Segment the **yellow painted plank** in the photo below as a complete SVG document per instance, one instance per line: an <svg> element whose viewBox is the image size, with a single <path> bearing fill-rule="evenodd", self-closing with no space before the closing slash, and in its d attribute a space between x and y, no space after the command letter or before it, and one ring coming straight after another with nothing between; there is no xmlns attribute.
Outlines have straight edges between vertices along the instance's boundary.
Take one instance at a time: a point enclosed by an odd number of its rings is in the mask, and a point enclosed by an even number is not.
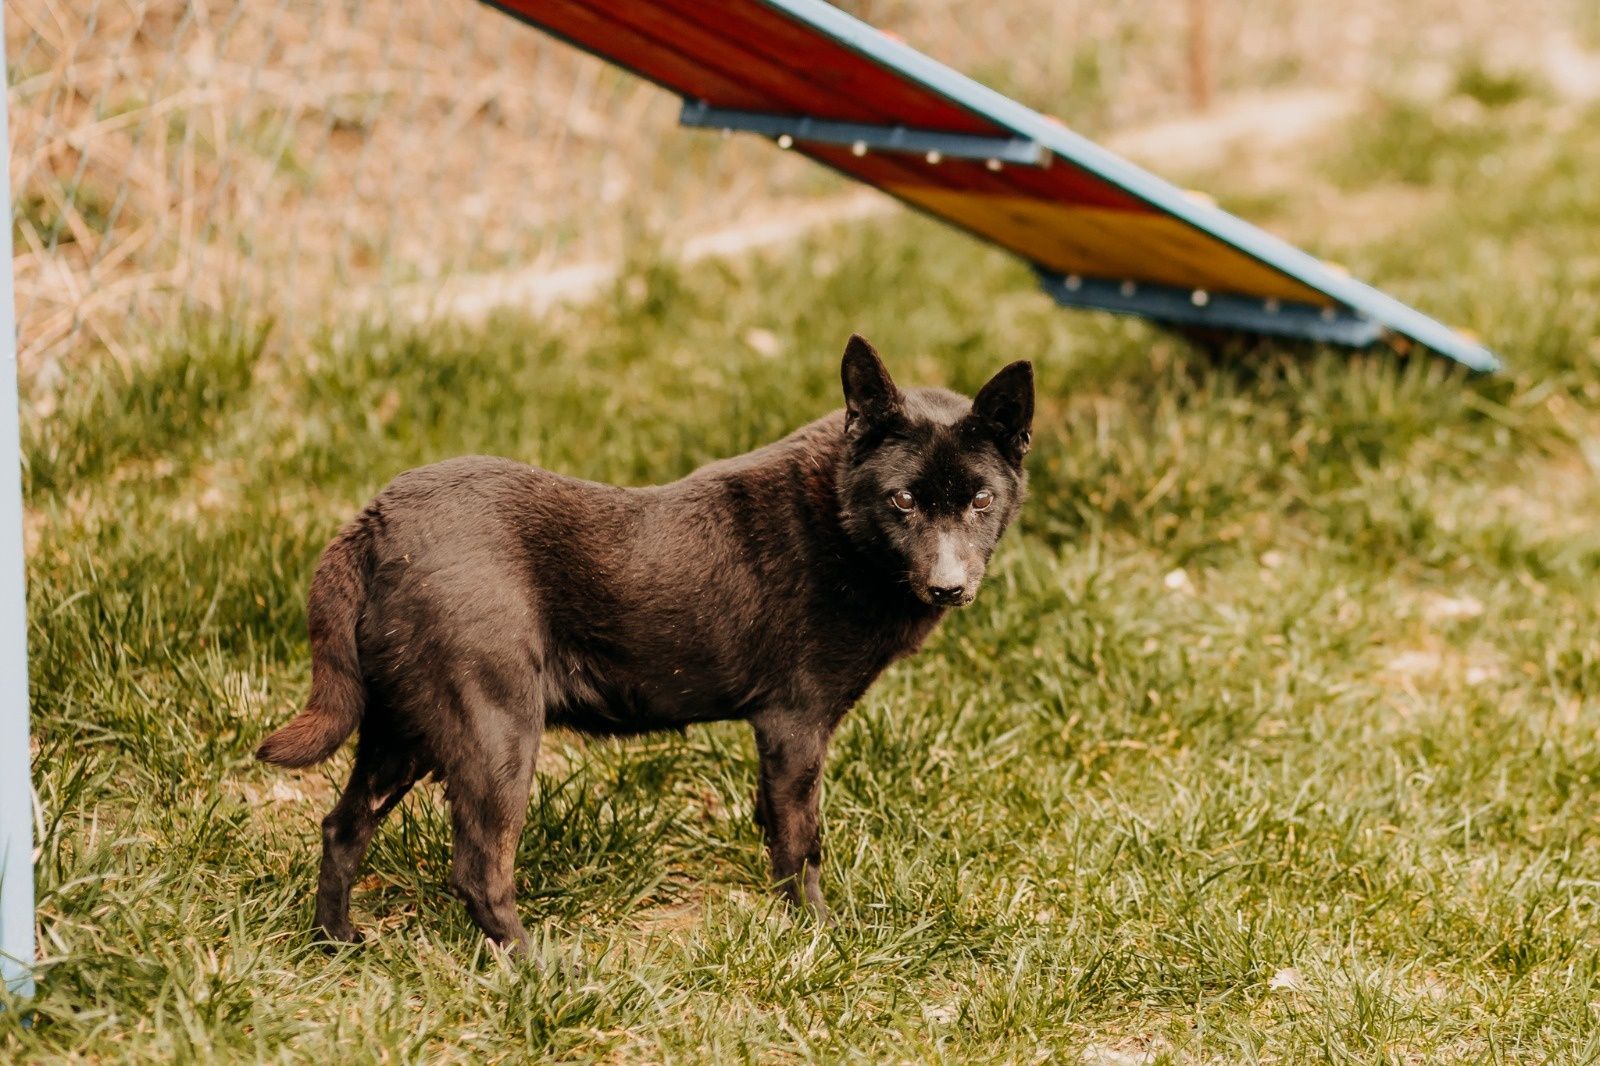
<svg viewBox="0 0 1600 1066"><path fill-rule="evenodd" d="M1286 276L1222 242L1170 216L1050 202L1027 197L998 195L907 184L886 186L890 193L988 238L1038 264L1064 274L1155 283L1329 306L1335 302L1325 295Z"/></svg>

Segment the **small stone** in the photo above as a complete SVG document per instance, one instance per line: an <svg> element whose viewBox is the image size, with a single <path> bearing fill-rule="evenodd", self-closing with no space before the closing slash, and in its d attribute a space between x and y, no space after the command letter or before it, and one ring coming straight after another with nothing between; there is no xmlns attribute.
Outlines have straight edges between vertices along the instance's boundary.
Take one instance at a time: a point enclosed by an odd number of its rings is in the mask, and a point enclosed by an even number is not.
<svg viewBox="0 0 1600 1066"><path fill-rule="evenodd" d="M773 358L780 354L783 345L776 334L769 330L757 327L747 330L743 336L744 342L759 355L765 358Z"/></svg>
<svg viewBox="0 0 1600 1066"><path fill-rule="evenodd" d="M1142 1050L1135 1048L1122 1049L1102 1044L1091 1044L1082 1049L1081 1060L1086 1066L1149 1066L1157 1060L1160 1054L1159 1050Z"/></svg>
<svg viewBox="0 0 1600 1066"><path fill-rule="evenodd" d="M1442 660L1437 653L1420 650L1400 652L1386 663L1385 668L1390 673L1407 676L1418 676L1436 673L1441 668Z"/></svg>
<svg viewBox="0 0 1600 1066"><path fill-rule="evenodd" d="M1269 990L1303 991L1305 987L1305 982L1300 972L1295 967L1286 967L1277 971L1269 981Z"/></svg>
<svg viewBox="0 0 1600 1066"><path fill-rule="evenodd" d="M1430 621L1441 621L1474 618L1482 615L1485 609L1483 603L1475 597L1468 595L1459 597L1441 596L1431 597L1424 607L1424 616Z"/></svg>

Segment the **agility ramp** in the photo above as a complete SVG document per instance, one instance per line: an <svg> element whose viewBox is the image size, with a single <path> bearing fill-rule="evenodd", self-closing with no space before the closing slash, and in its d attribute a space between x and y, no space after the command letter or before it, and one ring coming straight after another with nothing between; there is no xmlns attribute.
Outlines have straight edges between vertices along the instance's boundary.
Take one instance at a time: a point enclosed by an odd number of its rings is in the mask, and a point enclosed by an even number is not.
<svg viewBox="0 0 1600 1066"><path fill-rule="evenodd" d="M821 0L485 0L497 8L683 97L683 126L759 134L1021 257L1033 266L1045 291L1063 305L1136 315L1174 326L1227 330L1362 347L1400 336L1481 372L1499 368L1495 356L1466 336L1199 198L1171 185L1047 117L966 77Z"/></svg>

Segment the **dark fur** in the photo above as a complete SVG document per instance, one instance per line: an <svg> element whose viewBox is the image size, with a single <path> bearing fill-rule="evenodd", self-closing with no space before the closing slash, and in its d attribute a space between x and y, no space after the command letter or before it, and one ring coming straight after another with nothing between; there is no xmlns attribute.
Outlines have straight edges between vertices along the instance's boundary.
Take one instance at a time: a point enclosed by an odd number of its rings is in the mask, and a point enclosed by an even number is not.
<svg viewBox="0 0 1600 1066"><path fill-rule="evenodd" d="M315 922L332 939L357 940L347 912L356 869L379 822L423 775L444 780L455 834L450 885L491 939L516 946L527 940L514 906L513 863L543 729L556 724L596 735L636 734L716 720L747 719L754 727L761 763L755 814L766 836L775 876L791 899L820 913L818 791L827 743L841 718L886 666L920 646L950 604L970 602L997 540L1022 503L1033 400L1032 371L1026 362L1005 367L971 402L947 390L898 390L869 344L853 336L841 367L847 406L767 447L710 465L666 486L626 489L576 480L503 459L460 458L401 474L329 543L315 572L308 603L314 681L306 710L262 743L257 757L286 767L327 759L359 725L360 737L349 784L325 822ZM915 494L915 510L904 514L890 499L902 487ZM972 509L980 488L994 494L988 510Z"/></svg>

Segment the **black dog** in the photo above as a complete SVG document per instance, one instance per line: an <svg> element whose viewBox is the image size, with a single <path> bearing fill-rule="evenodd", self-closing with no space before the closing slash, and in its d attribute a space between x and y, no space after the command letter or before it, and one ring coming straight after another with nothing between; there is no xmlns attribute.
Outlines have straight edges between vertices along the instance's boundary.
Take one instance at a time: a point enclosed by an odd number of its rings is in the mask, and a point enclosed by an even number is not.
<svg viewBox="0 0 1600 1066"><path fill-rule="evenodd" d="M846 407L765 448L711 464L668 486L628 489L575 480L503 459L466 457L407 472L395 480L325 548L310 587L308 613L314 677L306 710L260 745L260 760L300 768L328 758L358 726L358 750L346 790L325 820L315 922L333 940L359 940L348 916L351 886L375 828L421 776L444 780L455 834L450 886L489 938L517 948L527 940L515 908L513 866L543 729L556 724L599 735L637 734L715 720L748 719L761 755L756 810L778 882L793 901L825 916L820 886L819 780L829 739L841 719L887 665L918 648L949 607L971 603L996 542L1021 507L1033 409L1033 371L1026 361L1004 367L971 401L943 389L899 391L870 344L854 336L841 366Z"/></svg>

